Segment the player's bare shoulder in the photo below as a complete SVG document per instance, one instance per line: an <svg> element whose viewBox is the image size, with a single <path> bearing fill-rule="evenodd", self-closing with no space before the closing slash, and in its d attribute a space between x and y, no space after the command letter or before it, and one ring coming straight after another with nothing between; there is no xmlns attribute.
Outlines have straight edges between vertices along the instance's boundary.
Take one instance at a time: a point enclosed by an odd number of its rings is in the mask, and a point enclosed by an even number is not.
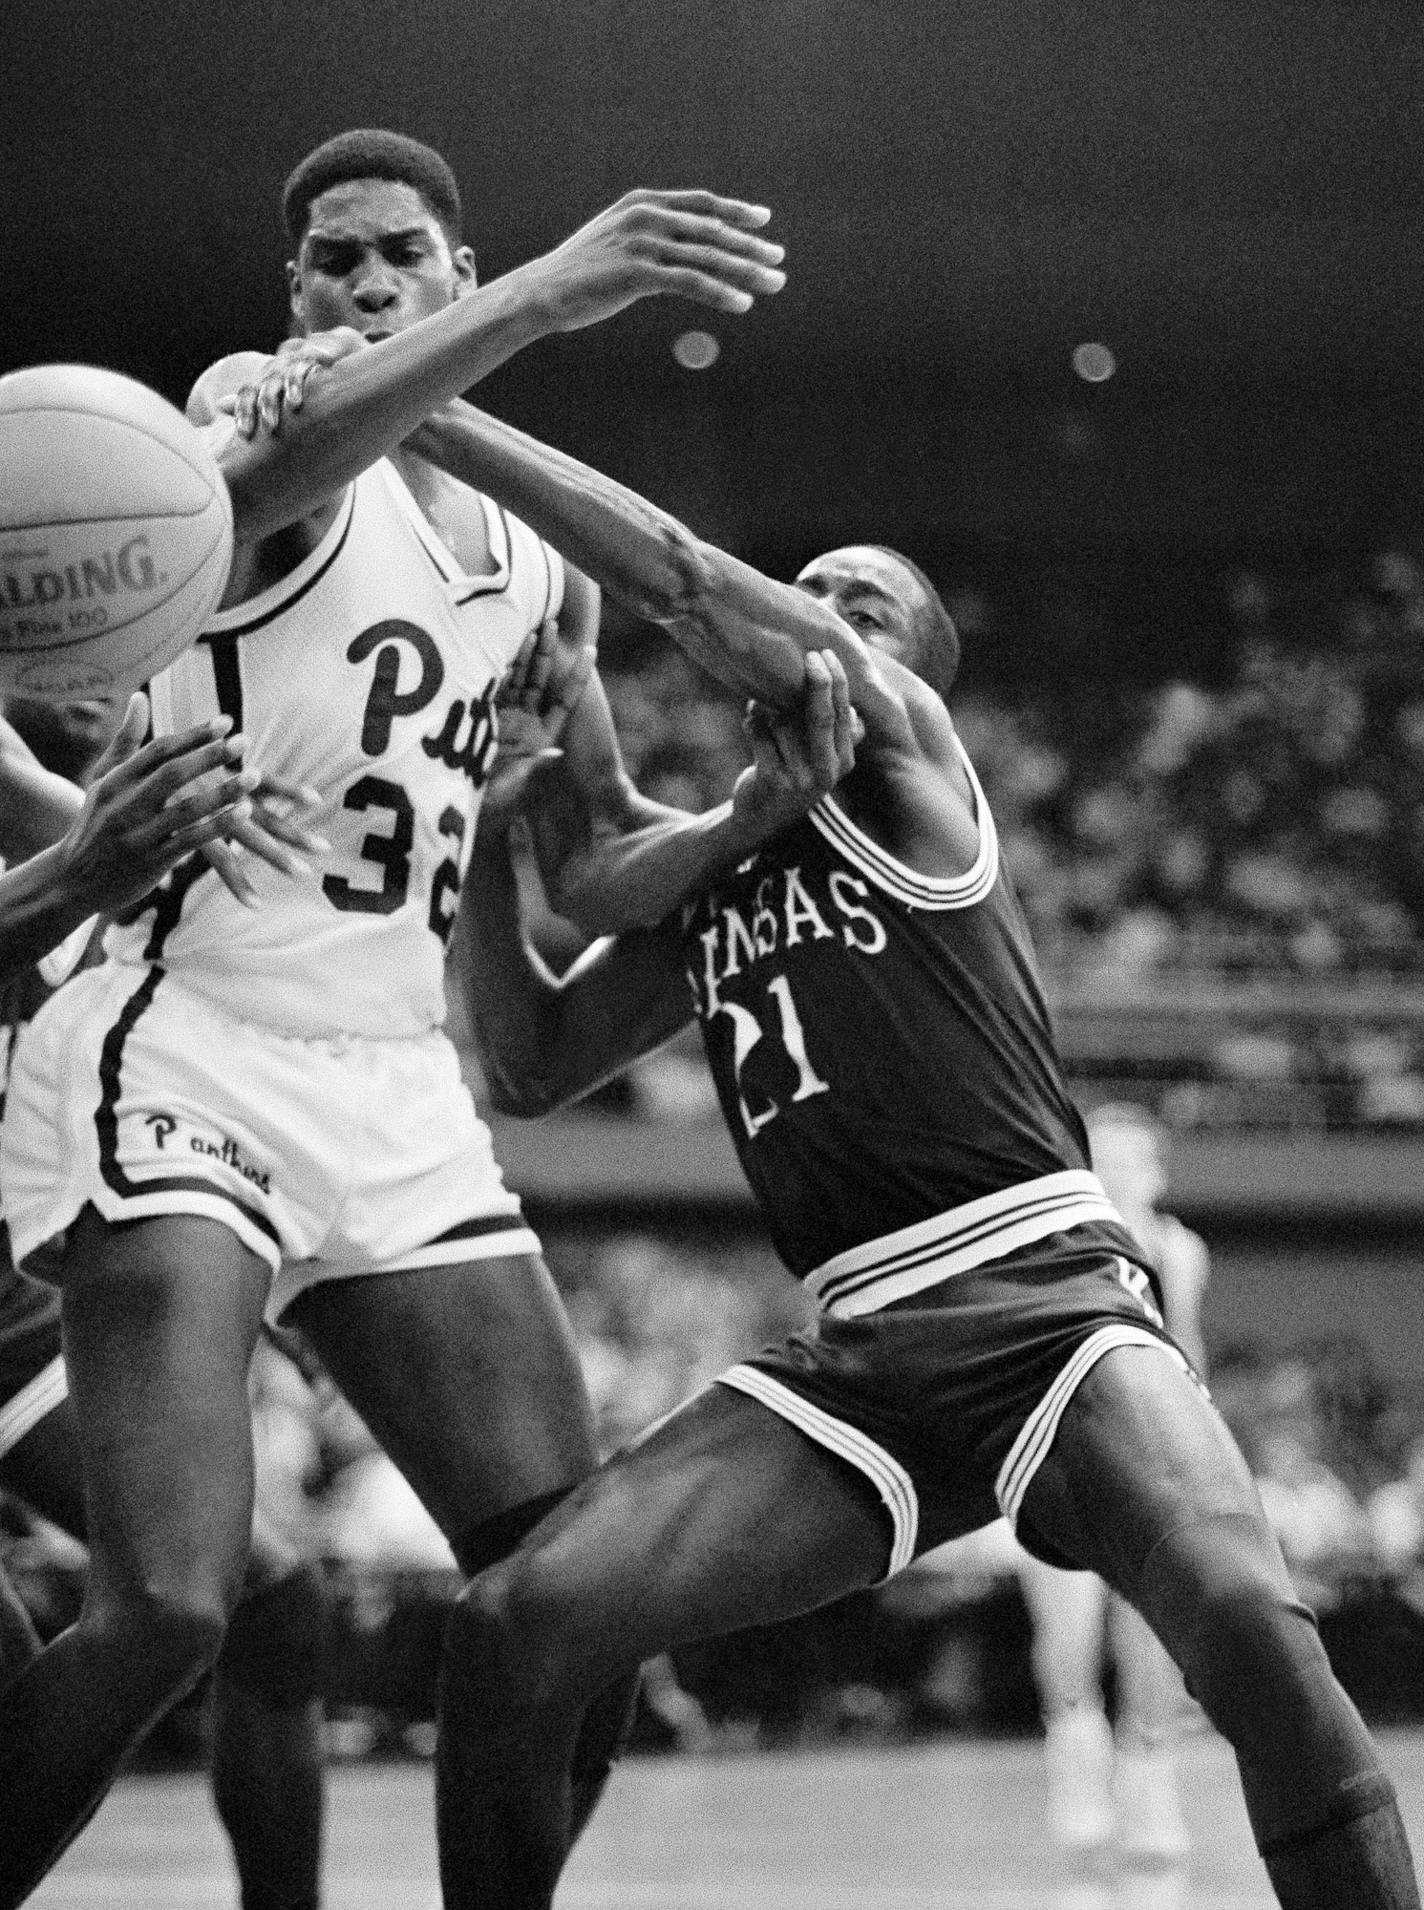
<svg viewBox="0 0 1424 1910"><path fill-rule="evenodd" d="M873 660L883 683L903 713L902 723L888 736L867 724L867 739L858 754L858 768L844 788L844 802L854 819L894 858L919 875L957 881L979 862L985 830L991 828L983 797L946 705L931 687L894 659L882 656Z"/></svg>

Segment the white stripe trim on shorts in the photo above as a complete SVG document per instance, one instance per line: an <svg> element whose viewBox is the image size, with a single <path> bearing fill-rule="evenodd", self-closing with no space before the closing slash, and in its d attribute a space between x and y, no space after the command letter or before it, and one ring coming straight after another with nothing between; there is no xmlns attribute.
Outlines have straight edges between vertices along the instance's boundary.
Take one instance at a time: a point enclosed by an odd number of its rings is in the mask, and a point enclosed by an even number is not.
<svg viewBox="0 0 1424 1910"><path fill-rule="evenodd" d="M9 1452L48 1414L62 1404L68 1395L67 1376L62 1356L56 1354L30 1381L0 1407L0 1457Z"/></svg>
<svg viewBox="0 0 1424 1910"><path fill-rule="evenodd" d="M503 1257L542 1255L542 1245L538 1235L518 1213L510 1215L508 1227L475 1236L433 1241L375 1265L310 1259L282 1262L275 1272L264 1316L274 1326L299 1295L310 1288L335 1280L405 1272Z"/></svg>
<svg viewBox="0 0 1424 1910"><path fill-rule="evenodd" d="M914 1557L919 1521L918 1497L911 1477L902 1465L860 1429L837 1419L774 1377L748 1364L738 1364L718 1376L716 1382L747 1394L793 1425L805 1436L856 1468L873 1484L887 1510L893 1527L887 1578L902 1570Z"/></svg>
<svg viewBox="0 0 1424 1910"><path fill-rule="evenodd" d="M1078 1345L1022 1427L995 1480L995 1494L1001 1510L1015 1529L1025 1494L1051 1448L1063 1415L1077 1390L1101 1357L1120 1346L1139 1345L1157 1350L1169 1356L1191 1377L1190 1365L1177 1347L1146 1329L1124 1322L1102 1327Z"/></svg>
<svg viewBox="0 0 1424 1910"><path fill-rule="evenodd" d="M846 1250L803 1277L805 1286L825 1312L842 1319L870 1313L1054 1233L1089 1222L1111 1222L1126 1227L1096 1175L1086 1170L1065 1170L1001 1190Z"/></svg>

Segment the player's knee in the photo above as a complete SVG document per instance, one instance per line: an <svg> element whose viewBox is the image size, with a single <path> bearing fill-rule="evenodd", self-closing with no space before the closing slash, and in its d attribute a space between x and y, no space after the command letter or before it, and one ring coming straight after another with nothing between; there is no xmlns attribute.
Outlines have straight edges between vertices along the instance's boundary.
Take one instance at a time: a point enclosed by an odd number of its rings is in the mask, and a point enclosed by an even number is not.
<svg viewBox="0 0 1424 1910"><path fill-rule="evenodd" d="M316 1564L302 1563L277 1581L245 1596L232 1616L217 1664L218 1676L279 1708L298 1708L321 1694L325 1658L329 1602L324 1575Z"/></svg>
<svg viewBox="0 0 1424 1910"><path fill-rule="evenodd" d="M90 1634L104 1638L115 1655L122 1655L129 1665L140 1667L157 1690L183 1689L211 1667L219 1655L228 1624L229 1602L220 1590L195 1583L165 1586L150 1583L126 1588L122 1594L101 1594L91 1600L83 1621Z"/></svg>
<svg viewBox="0 0 1424 1910"><path fill-rule="evenodd" d="M1193 1588L1188 1621L1167 1641L1184 1674L1189 1688L1218 1728L1235 1741L1260 1718L1267 1717L1305 1683L1329 1672L1313 1617L1270 1563L1245 1550L1232 1559L1215 1558Z"/></svg>
<svg viewBox="0 0 1424 1910"><path fill-rule="evenodd" d="M536 1559L521 1557L500 1562L475 1578L456 1602L447 1639L447 1657L477 1667L494 1705L533 1708L580 1683L581 1662L570 1602L561 1595L557 1581Z"/></svg>

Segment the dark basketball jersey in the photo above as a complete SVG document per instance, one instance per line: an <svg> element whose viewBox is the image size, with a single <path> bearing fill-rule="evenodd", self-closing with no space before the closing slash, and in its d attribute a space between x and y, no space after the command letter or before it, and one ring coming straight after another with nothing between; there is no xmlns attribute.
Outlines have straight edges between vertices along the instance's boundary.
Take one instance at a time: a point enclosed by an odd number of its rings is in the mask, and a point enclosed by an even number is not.
<svg viewBox="0 0 1424 1910"><path fill-rule="evenodd" d="M829 798L685 911L684 942L690 985L724 1116L782 1258L835 1311L864 1312L1069 1227L1097 1229L1100 1249L1142 1257L1089 1169L1087 1134L1066 1089L1027 927L999 857L994 823L965 756L978 810L980 853L965 876L949 879L921 876L886 853Z"/></svg>

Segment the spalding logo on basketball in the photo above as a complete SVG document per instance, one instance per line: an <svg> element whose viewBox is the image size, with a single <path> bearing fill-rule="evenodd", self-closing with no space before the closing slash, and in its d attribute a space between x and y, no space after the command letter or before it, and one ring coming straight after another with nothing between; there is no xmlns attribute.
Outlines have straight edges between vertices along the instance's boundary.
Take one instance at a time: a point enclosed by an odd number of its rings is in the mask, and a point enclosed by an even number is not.
<svg viewBox="0 0 1424 1910"><path fill-rule="evenodd" d="M126 693L158 673L195 638L220 600L232 562L233 528L228 490L201 435L172 405L144 385L114 372L86 366L56 365L28 368L0 378L0 692L72 700Z"/></svg>

